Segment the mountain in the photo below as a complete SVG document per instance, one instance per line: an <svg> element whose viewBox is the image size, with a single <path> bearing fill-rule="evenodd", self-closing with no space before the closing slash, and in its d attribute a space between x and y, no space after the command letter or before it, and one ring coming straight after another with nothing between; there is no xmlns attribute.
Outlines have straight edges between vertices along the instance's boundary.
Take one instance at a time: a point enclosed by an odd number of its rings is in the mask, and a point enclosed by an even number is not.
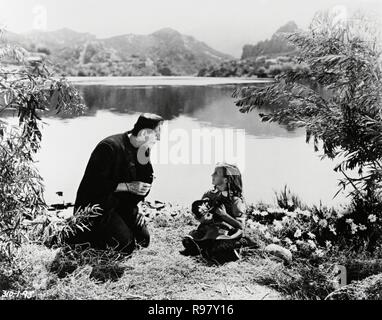
<svg viewBox="0 0 382 320"><path fill-rule="evenodd" d="M80 45L86 41L95 40L96 38L95 36L89 33L83 33L77 32L67 28L63 28L55 31L48 32L38 31L32 31L23 35L32 43L43 45L49 47L56 48L72 46L76 45Z"/></svg>
<svg viewBox="0 0 382 320"><path fill-rule="evenodd" d="M290 21L281 27L273 34L271 38L264 41L261 41L254 45L248 44L244 45L241 59L256 58L262 55L284 55L289 54L294 52L295 50L294 46L289 43L281 33L289 33L299 30L297 25L294 21Z"/></svg>
<svg viewBox="0 0 382 320"><path fill-rule="evenodd" d="M223 61L233 58L229 55L225 54L213 49L206 44L197 40L193 36L184 35L170 28L165 28L147 35L129 34L102 39L97 38L89 33L82 33L67 29L62 29L50 32L35 31L24 34L7 33L8 40L24 47L29 51L46 54L55 66L56 73L71 75L169 75L194 75L203 67L219 64Z"/></svg>
<svg viewBox="0 0 382 320"><path fill-rule="evenodd" d="M197 40L191 36L184 35L175 30L169 28L165 28L148 35L138 35L130 34L111 38L103 40L103 44L107 47L115 50L120 58L124 61L132 56L137 56L149 58L154 61L159 61L163 64L168 66L175 74L194 74L201 68L211 64L215 64L224 60L233 59L229 55L221 53L211 48L204 43Z"/></svg>
<svg viewBox="0 0 382 320"><path fill-rule="evenodd" d="M272 35L271 39L261 41L254 45L244 45L241 59L237 60L223 61L218 66L214 65L200 69L198 76L211 77L245 77L272 78L281 73L290 70L304 69L305 67L299 63L296 56L297 52L296 48L287 41L282 33L290 33L298 30L296 23L291 21L281 27Z"/></svg>

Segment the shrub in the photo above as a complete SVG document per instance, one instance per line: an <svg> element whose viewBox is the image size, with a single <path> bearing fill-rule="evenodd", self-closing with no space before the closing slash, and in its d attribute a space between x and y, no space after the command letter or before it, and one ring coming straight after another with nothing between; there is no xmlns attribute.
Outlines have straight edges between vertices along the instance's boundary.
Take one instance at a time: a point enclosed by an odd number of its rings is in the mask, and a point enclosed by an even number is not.
<svg viewBox="0 0 382 320"><path fill-rule="evenodd" d="M314 151L323 151L323 157L341 161L333 170L343 173L344 178L339 181L340 188L338 192L347 191L349 186L354 191L348 192L353 200L347 219L354 222L345 224L346 220L339 221L343 229L354 235L356 229L361 228L359 235L370 235L369 239L371 247L376 243L381 234L379 226L374 225L371 230L366 226L369 215L376 216L378 223L381 219L381 212L380 208L382 188L382 120L381 116L382 86L381 50L376 27L361 15L357 14L346 22L338 22L335 17L327 13L321 13L316 15L308 31L300 31L289 34L288 39L298 47L298 61L304 63L304 67L285 70L275 77L276 82L263 87L250 87L238 88L232 95L237 98L236 104L242 112L249 112L255 108L260 108L265 105L276 106L270 114L259 114L263 121L271 121L306 129L306 142L313 140ZM278 73L280 68L274 65L272 73Z"/></svg>
<svg viewBox="0 0 382 320"><path fill-rule="evenodd" d="M1 42L0 51L0 151L0 255L11 264L14 252L26 237L26 227L24 223L27 220L32 220L46 211L46 206L43 196L43 180L34 166L34 156L39 148L42 137L41 131L42 117L45 111L49 109L67 113L76 112L81 113L84 109L82 99L77 91L63 78L57 80L51 77L50 73L42 61L30 60L30 54L24 49ZM13 124L13 117L3 117L17 113L18 126ZM13 62L5 67L2 62L6 60Z"/></svg>

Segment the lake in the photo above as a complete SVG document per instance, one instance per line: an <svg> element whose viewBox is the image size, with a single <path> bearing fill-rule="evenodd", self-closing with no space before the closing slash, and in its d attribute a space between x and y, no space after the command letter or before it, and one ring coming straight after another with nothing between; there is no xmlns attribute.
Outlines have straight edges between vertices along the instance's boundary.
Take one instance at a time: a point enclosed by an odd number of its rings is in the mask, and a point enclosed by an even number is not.
<svg viewBox="0 0 382 320"><path fill-rule="evenodd" d="M225 160L237 163L242 170L245 196L248 203L262 201L274 203L274 191L280 191L286 184L308 204L318 204L321 200L324 204L336 206L346 201L341 193L337 198L332 199L337 190L337 181L340 176L333 171L335 163L329 160L320 160L320 154L313 151L313 146L305 143L305 133L303 129L287 128L274 123L262 123L258 114L270 109L243 114L239 112L231 95L236 86L251 85L265 85L256 81L243 79L175 77L132 77L128 78L73 78L69 79L80 89L88 108L83 116L65 116L51 115L45 119L42 146L37 158L37 165L45 181L46 189L45 198L49 204L57 201L56 191L63 191L66 202L74 202L77 189L92 151L99 141L110 135L127 131L132 127L141 112L151 112L159 114L166 119L160 143L152 150L153 164L156 178L147 200L170 201L187 205L199 197L211 187L211 174L216 162Z"/></svg>

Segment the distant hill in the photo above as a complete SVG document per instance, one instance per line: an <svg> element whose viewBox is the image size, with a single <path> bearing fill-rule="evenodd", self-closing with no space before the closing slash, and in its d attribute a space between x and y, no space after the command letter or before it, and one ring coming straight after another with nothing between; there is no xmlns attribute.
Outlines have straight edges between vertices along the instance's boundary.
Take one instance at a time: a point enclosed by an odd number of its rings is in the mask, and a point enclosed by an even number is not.
<svg viewBox="0 0 382 320"><path fill-rule="evenodd" d="M272 35L271 39L261 41L254 45L248 44L244 45L241 59L256 58L262 55L276 55L276 56L289 54L294 52L295 50L294 46L289 43L281 33L288 33L293 32L298 30L298 26L294 21L290 21L280 28Z"/></svg>
<svg viewBox="0 0 382 320"><path fill-rule="evenodd" d="M226 60L232 59L232 56L225 54L213 49L206 44L197 40L193 36L184 35L173 29L165 28L148 35L141 35L129 34L103 39L99 39L89 33L81 33L68 29L62 29L50 32L35 31L24 34L6 33L7 40L19 44L30 51L45 55L54 64L56 73L74 76L79 75L93 76L98 75L132 76L137 75L195 75L201 68L212 65L216 65Z"/></svg>
<svg viewBox="0 0 382 320"><path fill-rule="evenodd" d="M306 68L297 62L296 57L296 48L287 41L282 33L289 33L298 30L296 23L292 21L279 28L271 38L265 41L261 41L254 45L244 45L241 59L237 60L223 61L218 66L212 65L199 71L198 76L219 77L257 77L262 78L273 77L284 71L292 69Z"/></svg>

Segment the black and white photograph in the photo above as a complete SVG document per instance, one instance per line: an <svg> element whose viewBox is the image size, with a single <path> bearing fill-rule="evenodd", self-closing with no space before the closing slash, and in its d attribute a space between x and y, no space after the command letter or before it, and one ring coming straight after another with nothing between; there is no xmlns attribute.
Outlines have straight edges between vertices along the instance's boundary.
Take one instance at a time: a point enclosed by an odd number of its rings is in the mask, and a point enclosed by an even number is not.
<svg viewBox="0 0 382 320"><path fill-rule="evenodd" d="M144 319L213 316L230 319L242 315L239 303L246 303L249 311L265 300L382 300L382 0L192 0L65 0L0 0L0 302L39 300L122 300L138 310Z"/></svg>

